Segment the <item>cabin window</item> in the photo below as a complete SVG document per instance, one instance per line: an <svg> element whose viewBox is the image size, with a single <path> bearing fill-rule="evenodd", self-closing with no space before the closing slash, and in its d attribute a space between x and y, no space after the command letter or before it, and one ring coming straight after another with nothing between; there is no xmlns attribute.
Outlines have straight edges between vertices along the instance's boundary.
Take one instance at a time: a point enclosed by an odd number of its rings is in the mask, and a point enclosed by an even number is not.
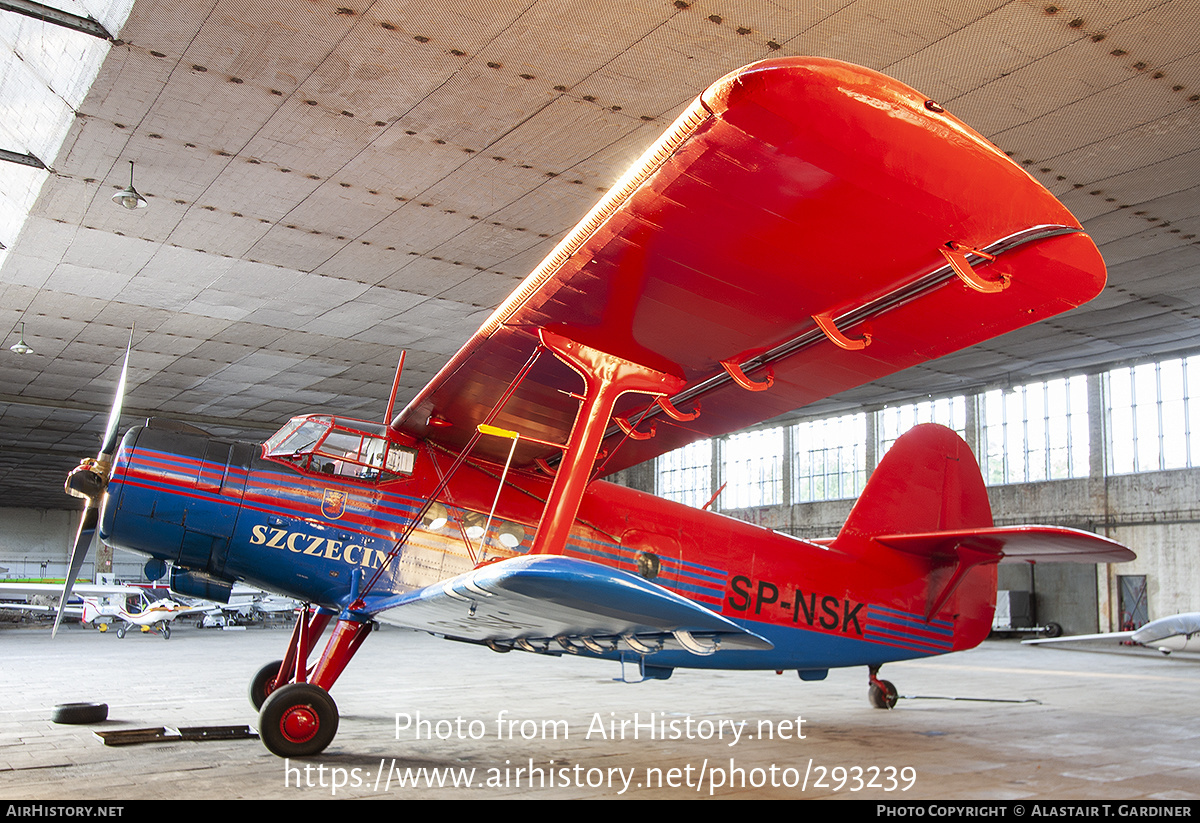
<svg viewBox="0 0 1200 823"><path fill-rule="evenodd" d="M415 466L416 449L388 440L383 425L326 416L310 416L294 419L264 444L264 456L293 466L305 472L370 482L395 479L412 474Z"/></svg>

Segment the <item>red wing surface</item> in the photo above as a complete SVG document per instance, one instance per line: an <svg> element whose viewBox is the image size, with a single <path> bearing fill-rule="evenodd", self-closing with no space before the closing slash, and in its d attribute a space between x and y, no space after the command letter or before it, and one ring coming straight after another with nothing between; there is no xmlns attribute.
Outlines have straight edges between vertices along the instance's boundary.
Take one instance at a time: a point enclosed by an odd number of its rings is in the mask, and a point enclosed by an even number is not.
<svg viewBox="0 0 1200 823"><path fill-rule="evenodd" d="M1106 273L1099 252L1064 206L991 144L916 91L871 70L820 58L784 58L755 64L732 73L707 90L522 284L394 421L397 427L456 449L465 444L537 346L542 326L603 351L682 378L687 386L671 400L681 413L703 406L695 420L676 420L641 395L624 395L614 415L658 429L655 438L630 439L614 424L606 434L607 474L699 439L737 430L839 392L1062 312L1089 300L1102 289ZM542 354L494 424L551 443L565 443L576 413L583 381L549 353ZM554 448L522 440L515 464L558 455ZM484 437L475 453L502 463L510 441ZM734 379L763 384L771 373L773 386L752 392Z"/></svg>

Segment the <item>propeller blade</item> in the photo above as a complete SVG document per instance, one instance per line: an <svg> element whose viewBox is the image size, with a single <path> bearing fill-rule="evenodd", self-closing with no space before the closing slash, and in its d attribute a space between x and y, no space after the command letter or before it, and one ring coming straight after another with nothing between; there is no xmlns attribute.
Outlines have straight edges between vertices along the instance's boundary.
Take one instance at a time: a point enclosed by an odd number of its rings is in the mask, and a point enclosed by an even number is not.
<svg viewBox="0 0 1200 823"><path fill-rule="evenodd" d="M53 628L52 637L56 635L76 578L84 562L98 526L100 501L105 492L111 471L111 462L117 448L117 437L126 384L134 330L131 329L121 373L97 459L85 458L80 465L69 473L64 487L67 494L85 499L86 503L69 560L69 567Z"/></svg>
<svg viewBox="0 0 1200 823"><path fill-rule="evenodd" d="M52 631L52 639L56 634L72 591L73 585L86 557L88 549L94 537L98 522L98 509L93 500L89 499L87 507L84 509L70 557L69 566Z"/></svg>
<svg viewBox="0 0 1200 823"><path fill-rule="evenodd" d="M108 420L99 456L100 460L115 453L118 429L127 380L128 368L134 331L132 327L121 373Z"/></svg>

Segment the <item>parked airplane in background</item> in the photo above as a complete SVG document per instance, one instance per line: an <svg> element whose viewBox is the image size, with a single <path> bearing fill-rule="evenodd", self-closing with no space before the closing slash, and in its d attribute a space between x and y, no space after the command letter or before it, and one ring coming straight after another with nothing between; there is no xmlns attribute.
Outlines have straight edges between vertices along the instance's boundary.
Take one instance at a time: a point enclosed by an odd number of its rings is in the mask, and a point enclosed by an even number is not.
<svg viewBox="0 0 1200 823"><path fill-rule="evenodd" d="M107 617L122 623L116 631L118 638L124 638L130 627L134 626L153 631L159 634L165 639L169 639L171 634L171 623L179 617L206 612L212 607L208 604L199 606L185 606L170 598L152 599L138 588L138 595L133 606L127 602L105 604L97 602L90 598L84 598L84 607L82 617L83 623L95 623L98 619Z"/></svg>
<svg viewBox="0 0 1200 823"><path fill-rule="evenodd" d="M1024 640L1023 644L1036 645L1052 643L1075 642L1107 639L1127 641L1155 649L1167 655L1174 651L1200 651L1200 612L1191 612L1172 615L1154 620L1135 630L1127 631Z"/></svg>
<svg viewBox="0 0 1200 823"><path fill-rule="evenodd" d="M280 756L312 756L332 741L339 718L329 690L379 620L493 648L639 662L644 678L667 678L675 668L796 670L802 680L821 680L833 666L866 666L872 703L893 707L897 690L877 674L884 663L971 648L989 634L996 593L996 565L1004 559L1115 562L1134 557L1127 548L1096 535L1055 527L995 527L976 461L961 438L940 426L920 426L900 438L881 461L844 527L832 541L808 542L597 480L698 439L730 432L1072 308L1104 288L1104 263L1068 210L1018 166L930 99L873 71L830 60L787 58L757 63L721 79L693 103L401 413L393 415L399 372L383 425L327 414L296 417L263 445L212 439L189 427L152 420L116 438L126 368L97 459L87 459L67 477L68 491L87 500L70 565L72 579L96 530L110 544L152 556L147 573L161 576L170 560L172 590L217 600L240 580L306 601L283 659L262 668L251 689L266 747ZM316 663L307 662L330 620L336 623Z"/></svg>
<svg viewBox="0 0 1200 823"><path fill-rule="evenodd" d="M270 615L295 612L300 606L294 599L279 596L251 587L239 584L234 586L228 602L211 603L198 624L201 628L225 628L260 620Z"/></svg>
<svg viewBox="0 0 1200 823"><path fill-rule="evenodd" d="M170 598L152 598L143 587L94 584L75 585L72 590L81 596L82 604L78 606L60 604L56 607L30 603L1 603L0 608L19 611L56 612L56 627L63 614L78 616L83 624L102 624L121 622L116 634L123 639L130 626L144 627L156 632L166 639L170 638L170 623L179 617L208 611L212 605L186 606ZM62 597L65 584L0 584L0 594L31 596L50 595Z"/></svg>
<svg viewBox="0 0 1200 823"><path fill-rule="evenodd" d="M71 591L78 599L78 604L67 604L63 602L64 585L60 583L22 583L0 582L0 609L15 611L46 614L59 612L80 618L84 615L84 604L90 600L97 607L114 607L118 604L123 607L127 598L138 594L142 591L139 587L111 584L76 584ZM59 606L45 605L52 598L60 601Z"/></svg>

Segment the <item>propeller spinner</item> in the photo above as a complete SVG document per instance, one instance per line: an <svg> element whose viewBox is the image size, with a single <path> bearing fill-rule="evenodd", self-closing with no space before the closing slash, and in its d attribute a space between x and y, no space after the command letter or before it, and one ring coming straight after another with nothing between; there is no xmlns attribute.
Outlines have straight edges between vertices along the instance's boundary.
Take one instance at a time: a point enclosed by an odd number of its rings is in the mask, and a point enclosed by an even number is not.
<svg viewBox="0 0 1200 823"><path fill-rule="evenodd" d="M111 474L112 459L115 453L117 444L117 433L126 384L133 334L132 328L119 381L99 452L96 458L86 458L68 474L64 487L67 494L84 499L86 503L69 559L69 566L51 636L56 635L77 575L84 561L98 525L100 504Z"/></svg>

